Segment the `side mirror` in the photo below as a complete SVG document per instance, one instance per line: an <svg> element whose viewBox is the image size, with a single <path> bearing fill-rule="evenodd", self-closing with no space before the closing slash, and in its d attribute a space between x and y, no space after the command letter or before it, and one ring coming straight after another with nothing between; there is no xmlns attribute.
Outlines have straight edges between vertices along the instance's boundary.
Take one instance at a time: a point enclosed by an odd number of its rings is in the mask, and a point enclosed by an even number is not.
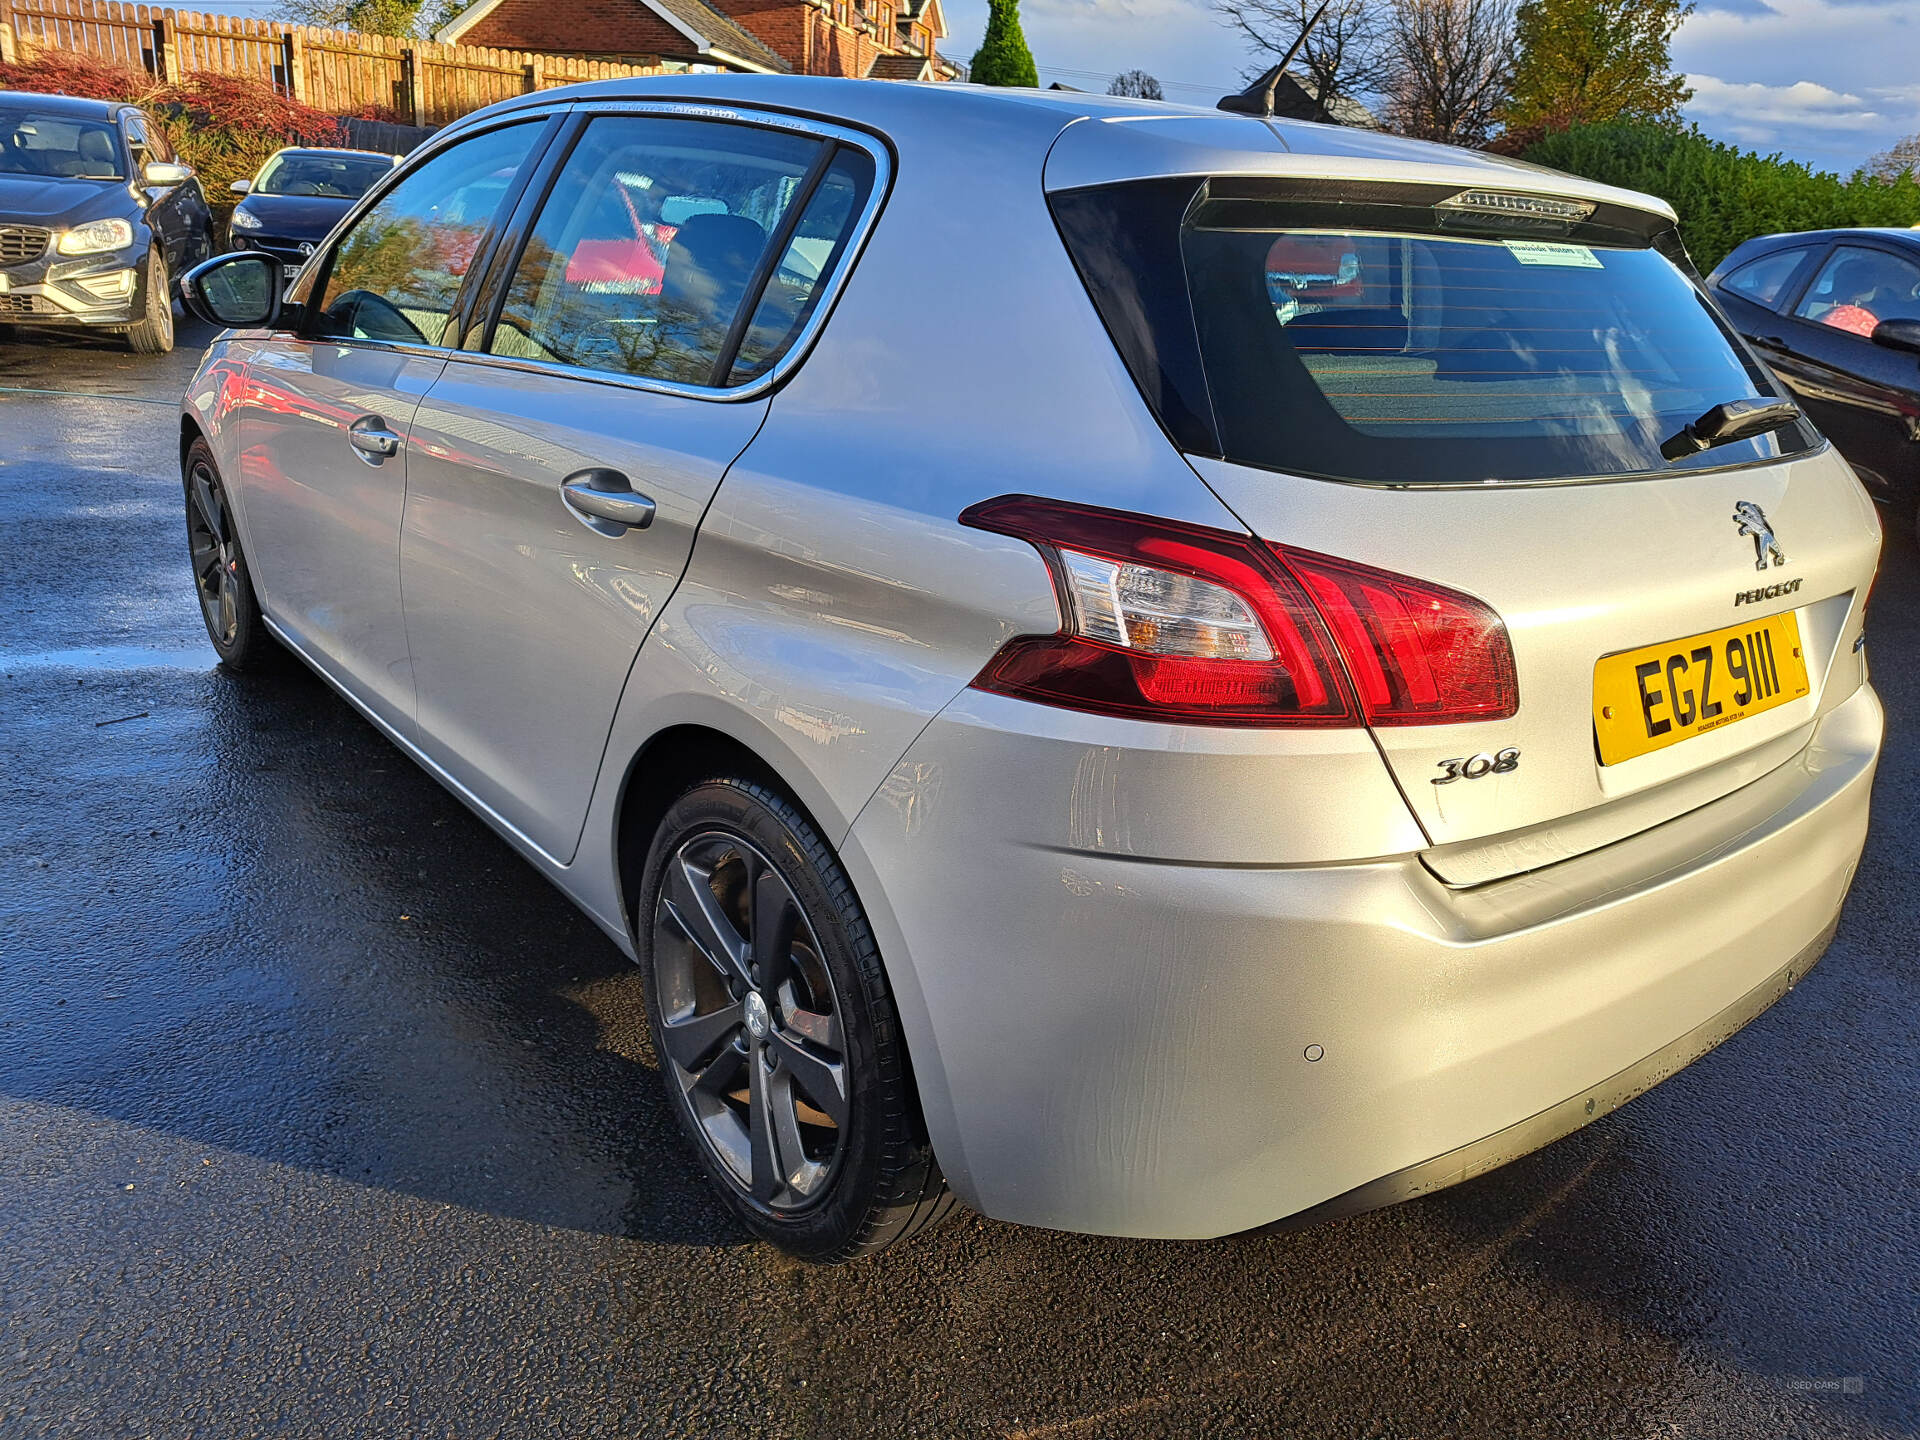
<svg viewBox="0 0 1920 1440"><path fill-rule="evenodd" d="M231 192L243 196L251 193L252 183L251 179L240 179L231 182L230 187Z"/></svg>
<svg viewBox="0 0 1920 1440"><path fill-rule="evenodd" d="M278 261L257 252L238 252L217 256L194 267L181 278L180 290L183 303L196 316L212 324L229 328L259 328L272 326L281 314L281 267Z"/></svg>
<svg viewBox="0 0 1920 1440"><path fill-rule="evenodd" d="M1872 343L1889 349L1920 353L1920 319L1894 318L1882 321L1877 324L1870 336Z"/></svg>
<svg viewBox="0 0 1920 1440"><path fill-rule="evenodd" d="M147 188L168 188L180 185L193 177L194 172L189 166L169 162L149 161L142 167L141 176L142 185Z"/></svg>

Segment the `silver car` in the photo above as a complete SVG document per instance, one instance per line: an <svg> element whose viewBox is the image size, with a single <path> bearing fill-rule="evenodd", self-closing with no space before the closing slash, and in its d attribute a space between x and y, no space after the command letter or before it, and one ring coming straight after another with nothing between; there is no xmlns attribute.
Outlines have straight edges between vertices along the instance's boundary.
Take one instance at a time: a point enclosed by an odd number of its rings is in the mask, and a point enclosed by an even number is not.
<svg viewBox="0 0 1920 1440"><path fill-rule="evenodd" d="M643 966L661 1080L703 1168L752 1231L813 1261L874 1252L964 1204L1017 1223L1127 1236L1208 1237L1363 1210L1471 1178L1604 1114L1727 1038L1803 977L1827 946L1861 851L1882 727L1861 637L1881 537L1871 501L1704 295L1662 202L1496 158L1348 130L1118 99L804 78L696 75L555 89L496 105L448 128L361 201L282 295L270 260L227 255L193 272L190 302L227 326L186 394L180 440L193 568L213 645L236 672L291 650L482 817Z"/></svg>

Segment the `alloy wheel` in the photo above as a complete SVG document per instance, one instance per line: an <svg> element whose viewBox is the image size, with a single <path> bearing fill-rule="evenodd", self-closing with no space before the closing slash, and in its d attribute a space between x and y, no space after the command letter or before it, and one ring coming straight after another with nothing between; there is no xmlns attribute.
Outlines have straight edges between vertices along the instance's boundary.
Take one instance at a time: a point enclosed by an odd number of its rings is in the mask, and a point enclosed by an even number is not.
<svg viewBox="0 0 1920 1440"><path fill-rule="evenodd" d="M187 480L190 553L198 596L210 634L221 647L232 646L239 626L238 553L219 481L206 463L195 463L189 471Z"/></svg>
<svg viewBox="0 0 1920 1440"><path fill-rule="evenodd" d="M846 1044L841 1009L817 938L789 884L768 857L738 835L706 830L684 841L668 859L655 906L653 964L665 1061L703 1137L733 1183L756 1203L781 1213L806 1209L826 1195L845 1147L849 1110Z"/></svg>

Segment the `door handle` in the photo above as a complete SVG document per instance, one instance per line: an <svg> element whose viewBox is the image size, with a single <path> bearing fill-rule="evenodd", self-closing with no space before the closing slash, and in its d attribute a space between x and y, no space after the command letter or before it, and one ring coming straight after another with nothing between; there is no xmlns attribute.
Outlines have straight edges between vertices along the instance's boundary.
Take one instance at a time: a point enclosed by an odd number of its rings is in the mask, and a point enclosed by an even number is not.
<svg viewBox="0 0 1920 1440"><path fill-rule="evenodd" d="M594 467L575 472L562 480L559 487L565 503L593 530L608 537L618 536L630 528L646 529L654 519L656 507L652 499L634 490L625 474L608 468Z"/></svg>
<svg viewBox="0 0 1920 1440"><path fill-rule="evenodd" d="M401 445L401 436L385 427L385 423L379 416L364 416L350 426L348 432L349 443L369 464L376 464L397 454Z"/></svg>
<svg viewBox="0 0 1920 1440"><path fill-rule="evenodd" d="M1754 336L1755 343L1782 349L1786 348L1784 339L1779 336Z"/></svg>

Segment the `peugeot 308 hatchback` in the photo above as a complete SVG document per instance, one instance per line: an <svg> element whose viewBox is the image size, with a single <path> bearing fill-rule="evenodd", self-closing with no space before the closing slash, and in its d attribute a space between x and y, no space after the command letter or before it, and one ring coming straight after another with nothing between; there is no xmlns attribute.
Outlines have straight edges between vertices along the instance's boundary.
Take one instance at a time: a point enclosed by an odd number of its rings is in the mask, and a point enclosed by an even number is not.
<svg viewBox="0 0 1920 1440"><path fill-rule="evenodd" d="M1860 642L1881 537L1865 492L1706 298L1662 202L1490 157L1345 130L1108 98L802 78L690 76L559 89L496 105L449 128L369 193L283 295L267 257L225 256L191 276L191 302L228 325L186 395L180 440L193 568L212 641L232 670L291 649L571 896L644 968L660 1080L717 1191L755 1232L812 1260L874 1251L964 1203L1020 1223L1131 1236L1204 1237L1379 1205L1472 1177L1608 1111L1749 1022L1820 958L1860 856L1882 723Z"/></svg>

